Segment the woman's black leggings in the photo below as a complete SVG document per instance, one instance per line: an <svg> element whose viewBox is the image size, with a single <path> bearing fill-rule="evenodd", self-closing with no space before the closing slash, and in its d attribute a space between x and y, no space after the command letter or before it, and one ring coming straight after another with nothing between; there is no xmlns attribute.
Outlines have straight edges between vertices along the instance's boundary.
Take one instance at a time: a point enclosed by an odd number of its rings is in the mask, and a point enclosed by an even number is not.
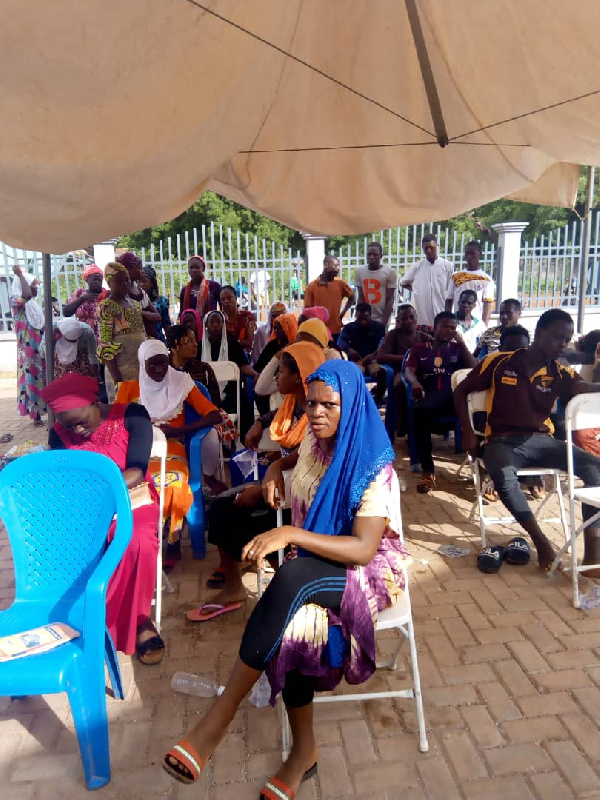
<svg viewBox="0 0 600 800"><path fill-rule="evenodd" d="M243 663L256 670L263 670L276 653L288 624L301 606L311 603L335 610L339 609L346 584L346 566L312 556L306 556L284 563L277 571L251 615L242 638L239 655ZM314 690L314 679L295 672L287 674L283 695L286 705L293 708L306 705L312 701Z"/></svg>

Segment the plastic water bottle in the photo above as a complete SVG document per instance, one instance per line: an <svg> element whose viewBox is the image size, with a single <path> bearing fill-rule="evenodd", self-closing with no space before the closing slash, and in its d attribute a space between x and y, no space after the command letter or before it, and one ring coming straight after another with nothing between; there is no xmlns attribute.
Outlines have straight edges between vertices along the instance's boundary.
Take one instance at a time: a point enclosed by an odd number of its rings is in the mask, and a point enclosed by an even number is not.
<svg viewBox="0 0 600 800"><path fill-rule="evenodd" d="M249 701L254 707L261 708L268 706L271 694L271 689L270 684L265 673L263 672L259 679L254 685L251 691Z"/></svg>
<svg viewBox="0 0 600 800"><path fill-rule="evenodd" d="M225 688L224 686L211 679L181 672L177 672L173 676L171 683L172 690L186 694L201 697L214 697L222 694Z"/></svg>

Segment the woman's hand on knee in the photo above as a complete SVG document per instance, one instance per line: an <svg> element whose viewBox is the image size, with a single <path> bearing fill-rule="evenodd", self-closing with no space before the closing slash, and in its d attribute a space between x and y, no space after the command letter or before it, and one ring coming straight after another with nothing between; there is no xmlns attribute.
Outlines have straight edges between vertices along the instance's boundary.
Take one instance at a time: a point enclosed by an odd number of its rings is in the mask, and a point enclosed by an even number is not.
<svg viewBox="0 0 600 800"><path fill-rule="evenodd" d="M270 554L286 548L291 542L290 536L291 526L283 526L258 535L251 540L242 550L242 561L250 561L260 565L265 558Z"/></svg>

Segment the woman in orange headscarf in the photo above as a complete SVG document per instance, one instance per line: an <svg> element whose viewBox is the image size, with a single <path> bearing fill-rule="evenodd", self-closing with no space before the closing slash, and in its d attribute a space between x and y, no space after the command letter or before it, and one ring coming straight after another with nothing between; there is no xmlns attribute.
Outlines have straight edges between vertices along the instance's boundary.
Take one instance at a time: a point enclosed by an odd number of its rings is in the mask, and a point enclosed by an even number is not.
<svg viewBox="0 0 600 800"><path fill-rule="evenodd" d="M220 568L210 577L209 588L222 587L211 603L188 612L188 620L202 622L239 608L242 600L246 599L246 592L241 580L241 569L240 565L242 549L255 535L276 526L276 492L281 499L285 494L283 473L296 465L298 450L307 428L306 405L306 381L309 375L325 361L323 352L316 344L301 342L286 347L282 353L278 381L279 390L285 397L279 409L261 417L252 427L246 437L245 444L250 449L256 449L265 428L270 427L271 438L279 444L282 454L269 467L261 484L244 484L234 496L223 496L213 501L208 516L208 541L218 547L221 559Z"/></svg>
<svg viewBox="0 0 600 800"><path fill-rule="evenodd" d="M256 372L260 374L264 371L268 374L263 383L272 383L279 364L278 358L283 348L295 342L298 328L298 323L294 315L290 313L285 313L276 317L273 323L273 329L271 338L264 347L254 365ZM269 396L275 389L265 392L255 388L255 401L260 415L268 413L270 407ZM258 380L256 386L260 384Z"/></svg>

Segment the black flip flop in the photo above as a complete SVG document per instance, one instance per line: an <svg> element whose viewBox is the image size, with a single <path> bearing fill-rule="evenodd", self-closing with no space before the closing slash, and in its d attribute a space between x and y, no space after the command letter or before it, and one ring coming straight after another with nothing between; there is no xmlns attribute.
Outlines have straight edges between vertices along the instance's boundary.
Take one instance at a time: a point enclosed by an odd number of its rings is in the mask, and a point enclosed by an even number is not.
<svg viewBox="0 0 600 800"><path fill-rule="evenodd" d="M506 548L506 554L505 559L508 564L515 565L525 565L529 563L531 556L531 550L526 540L522 537L517 536L510 540Z"/></svg>
<svg viewBox="0 0 600 800"><path fill-rule="evenodd" d="M222 588L225 584L225 575L222 569L216 568L206 582L206 586L211 589L218 589Z"/></svg>
<svg viewBox="0 0 600 800"><path fill-rule="evenodd" d="M136 653L140 662L146 665L152 665L160 663L164 657L165 645L162 639L151 620L148 617L137 629L138 634L145 631L153 632L155 635L141 643L136 643Z"/></svg>
<svg viewBox="0 0 600 800"><path fill-rule="evenodd" d="M477 559L477 566L482 572L490 574L498 572L501 567L506 555L506 548L502 546L494 546L490 547L487 547L482 550Z"/></svg>

